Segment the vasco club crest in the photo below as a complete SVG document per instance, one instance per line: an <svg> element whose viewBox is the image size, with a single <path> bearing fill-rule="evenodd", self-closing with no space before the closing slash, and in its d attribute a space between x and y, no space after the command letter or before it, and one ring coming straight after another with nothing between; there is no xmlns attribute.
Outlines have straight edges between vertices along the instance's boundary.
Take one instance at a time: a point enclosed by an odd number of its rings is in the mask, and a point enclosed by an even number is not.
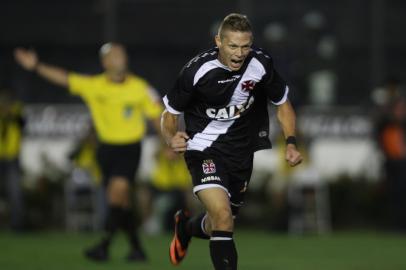
<svg viewBox="0 0 406 270"><path fill-rule="evenodd" d="M202 164L203 172L206 174L211 174L216 172L215 162L214 164L213 160L204 160Z"/></svg>
<svg viewBox="0 0 406 270"><path fill-rule="evenodd" d="M255 86L256 82L252 80L249 80L242 82L242 90L247 92L253 90Z"/></svg>

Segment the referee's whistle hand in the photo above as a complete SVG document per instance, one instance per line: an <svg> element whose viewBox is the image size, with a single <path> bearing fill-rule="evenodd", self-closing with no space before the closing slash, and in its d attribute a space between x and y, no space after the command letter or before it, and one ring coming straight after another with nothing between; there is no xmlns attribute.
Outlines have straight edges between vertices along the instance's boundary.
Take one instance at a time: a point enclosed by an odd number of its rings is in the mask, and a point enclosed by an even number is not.
<svg viewBox="0 0 406 270"><path fill-rule="evenodd" d="M178 131L172 138L170 142L170 146L174 152L181 153L185 152L187 148L187 141L189 138L189 136L184 132L182 132Z"/></svg>

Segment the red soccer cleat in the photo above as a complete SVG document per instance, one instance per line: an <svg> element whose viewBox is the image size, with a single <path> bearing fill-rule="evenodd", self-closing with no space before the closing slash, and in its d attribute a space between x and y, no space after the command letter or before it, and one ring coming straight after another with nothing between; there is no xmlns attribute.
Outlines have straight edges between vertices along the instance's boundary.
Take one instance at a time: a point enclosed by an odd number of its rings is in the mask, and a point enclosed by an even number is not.
<svg viewBox="0 0 406 270"><path fill-rule="evenodd" d="M175 222L175 231L173 239L170 245L169 253L170 257L170 260L173 265L177 265L183 260L187 253L187 249L192 236L187 235L186 230L186 224L189 218L188 213L182 210L178 210L174 216Z"/></svg>

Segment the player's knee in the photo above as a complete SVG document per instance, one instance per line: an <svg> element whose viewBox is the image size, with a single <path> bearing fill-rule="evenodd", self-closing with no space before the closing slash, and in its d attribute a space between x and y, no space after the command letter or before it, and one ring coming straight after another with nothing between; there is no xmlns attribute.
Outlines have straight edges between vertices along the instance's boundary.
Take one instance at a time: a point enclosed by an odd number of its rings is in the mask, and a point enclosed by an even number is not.
<svg viewBox="0 0 406 270"><path fill-rule="evenodd" d="M230 209L228 208L222 208L217 211L214 214L212 218L212 230L232 231L233 229L233 225L234 225L232 213Z"/></svg>

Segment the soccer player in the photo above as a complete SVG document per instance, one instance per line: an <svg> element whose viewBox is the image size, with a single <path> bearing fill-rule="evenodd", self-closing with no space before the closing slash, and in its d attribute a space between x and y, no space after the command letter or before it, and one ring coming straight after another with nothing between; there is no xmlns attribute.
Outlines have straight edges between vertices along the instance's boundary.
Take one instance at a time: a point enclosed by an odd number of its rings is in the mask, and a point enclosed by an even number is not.
<svg viewBox="0 0 406 270"><path fill-rule="evenodd" d="M237 251L233 240L234 218L244 202L244 195L248 187L253 165L253 155L255 151L272 147L269 138L269 120L267 108L268 101L277 106L277 116L286 140L286 159L290 166L295 166L303 160L296 147L295 130L295 113L288 99L289 87L275 69L270 55L263 51L252 46L253 36L250 23L246 16L239 14L230 14L223 19L215 39L216 47L200 54L185 65L175 83L164 98L166 109L162 115L161 128L164 138L175 152L183 153L193 181L193 191L205 208L206 212L193 217L181 210L175 214L175 234L170 246L170 261L175 265L179 264L185 257L191 237L210 239L209 247L212 262L216 270L237 270ZM178 131L178 117L184 112L186 131Z"/></svg>
<svg viewBox="0 0 406 270"><path fill-rule="evenodd" d="M97 134L99 142L97 153L98 162L101 168L104 181L109 209L106 221L106 234L100 243L84 252L88 258L99 261L104 261L108 259L108 249L114 234L119 229L125 230L131 244L131 249L128 255L127 259L131 261L145 261L146 257L137 234L133 213L131 195L131 186L139 163L141 150L141 141L146 132L145 117L151 119L159 131L159 123L162 110L158 96L153 88L143 79L128 72L127 64L128 58L124 45L115 43L106 43L100 49L100 59L105 72L99 75L87 76L79 74L41 62L35 52L22 49L15 49L15 58L18 63L27 70L35 72L40 76L58 85L68 88L71 93L80 96L89 107Z"/></svg>

